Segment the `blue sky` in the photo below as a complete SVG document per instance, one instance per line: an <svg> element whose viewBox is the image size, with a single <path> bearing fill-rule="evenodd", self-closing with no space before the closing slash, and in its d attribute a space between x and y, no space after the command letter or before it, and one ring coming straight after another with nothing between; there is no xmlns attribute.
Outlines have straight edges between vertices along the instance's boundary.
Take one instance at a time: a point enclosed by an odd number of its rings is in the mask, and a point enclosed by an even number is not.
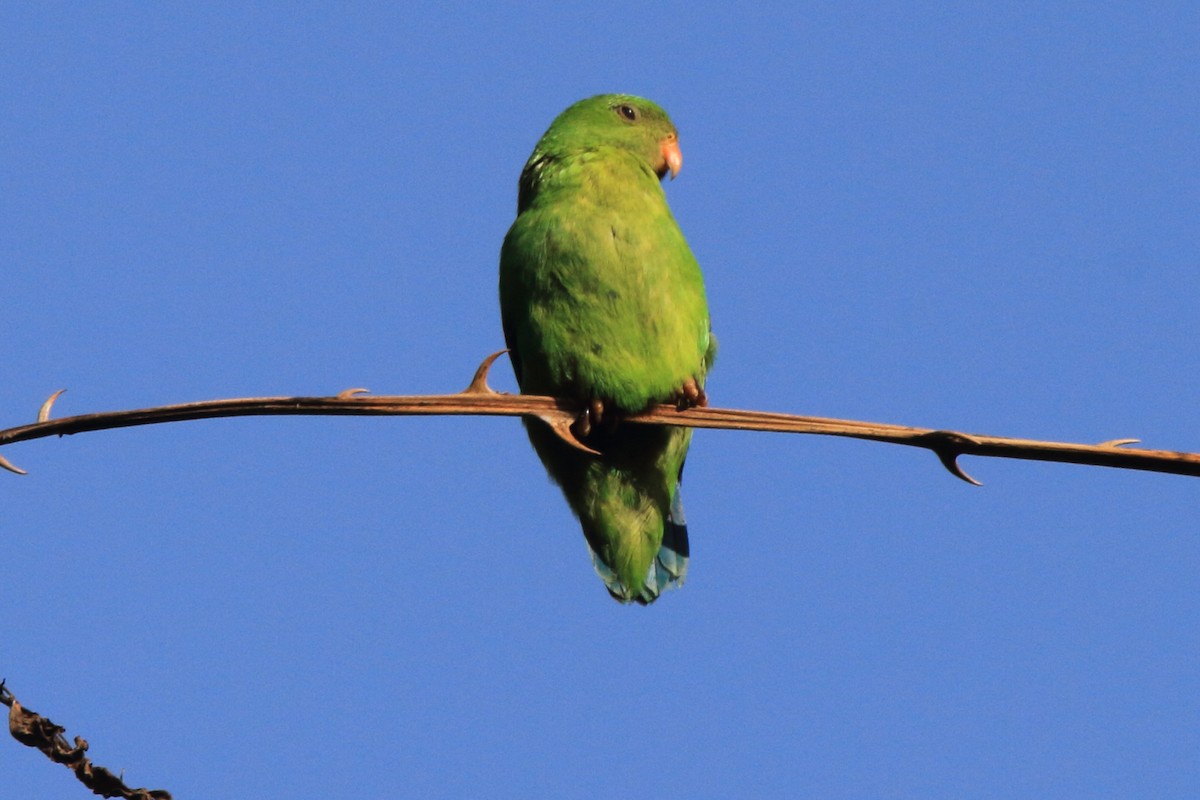
<svg viewBox="0 0 1200 800"><path fill-rule="evenodd" d="M0 12L1 426L24 424L58 387L60 415L220 397L453 391L502 340L496 292L497 250L514 213L518 170L551 118L572 101L604 90L643 94L665 106L680 129L685 168L666 193L704 271L721 352L708 389L715 404L1068 441L1138 437L1151 447L1200 451L1196 414L1200 273L1200 14L1194 4L763 4L752 10L700 4L353 4L11 5ZM693 554L688 585L647 609L613 604L592 571L576 524L512 418L210 420L39 441L5 449L29 476L1 475L5 628L0 673L23 702L89 739L95 761L179 797L615 797L1194 797L1200 794L1200 546L1195 479L1060 465L964 459L983 489L955 481L924 451L834 439L710 431L696 434L685 486ZM0 795L85 797L68 772L10 741L0 745ZM516 389L503 361L492 384Z"/></svg>

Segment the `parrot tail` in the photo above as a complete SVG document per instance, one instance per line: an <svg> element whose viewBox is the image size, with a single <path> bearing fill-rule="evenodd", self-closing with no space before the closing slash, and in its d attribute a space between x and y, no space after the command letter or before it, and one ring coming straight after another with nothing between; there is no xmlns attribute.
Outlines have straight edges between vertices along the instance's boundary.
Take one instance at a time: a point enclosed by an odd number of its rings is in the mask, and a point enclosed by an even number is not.
<svg viewBox="0 0 1200 800"><path fill-rule="evenodd" d="M595 569L611 595L620 602L634 601L642 605L648 605L656 600L663 591L681 587L685 581L689 558L689 543L681 496L681 489L677 487L668 516L665 521L661 548L650 565L643 585L639 593L631 597L629 591L614 571L593 551L592 556Z"/></svg>

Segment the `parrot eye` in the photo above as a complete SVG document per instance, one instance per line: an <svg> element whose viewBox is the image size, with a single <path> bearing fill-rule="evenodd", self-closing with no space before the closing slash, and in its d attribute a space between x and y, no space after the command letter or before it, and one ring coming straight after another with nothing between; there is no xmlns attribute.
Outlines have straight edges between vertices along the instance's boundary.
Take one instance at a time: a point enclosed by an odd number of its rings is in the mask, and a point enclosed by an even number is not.
<svg viewBox="0 0 1200 800"><path fill-rule="evenodd" d="M639 115L636 108L628 104L622 104L615 107L618 114L628 121L632 122L637 121Z"/></svg>

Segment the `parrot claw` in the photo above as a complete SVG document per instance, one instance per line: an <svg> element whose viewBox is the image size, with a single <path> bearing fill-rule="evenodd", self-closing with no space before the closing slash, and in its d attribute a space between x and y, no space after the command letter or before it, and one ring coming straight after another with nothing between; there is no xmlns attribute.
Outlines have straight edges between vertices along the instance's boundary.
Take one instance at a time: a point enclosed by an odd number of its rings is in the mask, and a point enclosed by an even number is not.
<svg viewBox="0 0 1200 800"><path fill-rule="evenodd" d="M1130 438L1122 438L1120 439L1114 439L1099 443L1098 447L1118 447L1131 444L1139 443L1140 439Z"/></svg>
<svg viewBox="0 0 1200 800"><path fill-rule="evenodd" d="M695 378L688 378L676 393L674 400L677 410L681 411L695 407L706 407L708 403L707 394Z"/></svg>
<svg viewBox="0 0 1200 800"><path fill-rule="evenodd" d="M341 400L353 399L355 396L369 393L369 389L355 387L357 388L348 388L338 393L336 397Z"/></svg>
<svg viewBox="0 0 1200 800"><path fill-rule="evenodd" d="M571 425L572 433L579 439L583 440L594 433L610 435L616 431L621 414L610 407L606 407L605 401L598 399L592 399Z"/></svg>
<svg viewBox="0 0 1200 800"><path fill-rule="evenodd" d="M591 448L584 444L577 438L573 429L579 420L572 422L569 416L563 413L555 414L548 413L535 415L549 426L552 431L563 441L571 447L593 455L600 456L600 452Z"/></svg>
<svg viewBox="0 0 1200 800"><path fill-rule="evenodd" d="M570 427L573 435L578 439L585 439L604 422L608 422L610 427L615 426L616 418L610 415L606 418L603 400L593 399L576 418Z"/></svg>
<svg viewBox="0 0 1200 800"><path fill-rule="evenodd" d="M500 356L509 352L508 348L496 352L485 358L476 371L468 387L461 394L500 394L490 387L487 382L487 377L491 367Z"/></svg>

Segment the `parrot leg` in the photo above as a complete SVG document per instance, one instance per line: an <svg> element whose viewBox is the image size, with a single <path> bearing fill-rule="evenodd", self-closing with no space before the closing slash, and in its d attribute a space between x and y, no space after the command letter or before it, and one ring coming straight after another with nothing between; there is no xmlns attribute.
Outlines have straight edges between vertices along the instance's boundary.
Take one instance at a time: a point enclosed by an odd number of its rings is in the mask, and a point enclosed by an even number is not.
<svg viewBox="0 0 1200 800"><path fill-rule="evenodd" d="M688 378L676 393L674 399L677 409L682 410L694 407L705 407L708 403L707 395L695 378Z"/></svg>

